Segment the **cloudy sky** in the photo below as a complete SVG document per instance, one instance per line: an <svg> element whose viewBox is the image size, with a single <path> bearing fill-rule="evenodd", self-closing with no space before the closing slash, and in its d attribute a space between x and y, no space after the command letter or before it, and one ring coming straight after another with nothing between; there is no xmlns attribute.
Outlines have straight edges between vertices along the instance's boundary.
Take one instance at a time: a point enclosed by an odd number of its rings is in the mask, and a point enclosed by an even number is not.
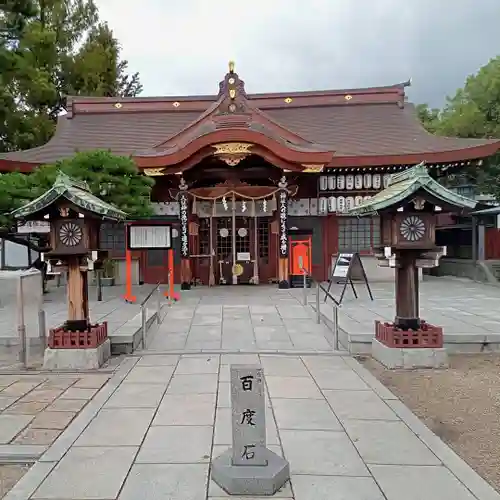
<svg viewBox="0 0 500 500"><path fill-rule="evenodd" d="M228 60L235 59L237 72L245 82L247 92L262 92L342 88L385 85L412 79L412 88L408 91L411 101L442 105L445 97L463 85L465 78L500 52L500 0L252 0L245 2L233 0L142 0L138 3L119 0L96 0L103 19L107 20L123 47L123 57L129 60L131 70L140 72L145 95L215 94L227 68Z"/></svg>

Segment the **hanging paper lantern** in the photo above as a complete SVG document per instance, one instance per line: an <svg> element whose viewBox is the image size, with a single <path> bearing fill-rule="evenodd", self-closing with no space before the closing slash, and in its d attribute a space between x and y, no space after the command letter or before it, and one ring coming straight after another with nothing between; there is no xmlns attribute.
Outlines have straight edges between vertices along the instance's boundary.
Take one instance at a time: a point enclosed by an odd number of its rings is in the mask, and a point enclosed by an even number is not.
<svg viewBox="0 0 500 500"><path fill-rule="evenodd" d="M328 198L328 212L333 213L337 212L336 211L336 197L333 196Z"/></svg>
<svg viewBox="0 0 500 500"><path fill-rule="evenodd" d="M357 174L356 176L355 174L354 185L354 186L356 190L361 190L363 187L363 175L361 174Z"/></svg>
<svg viewBox="0 0 500 500"><path fill-rule="evenodd" d="M348 190L352 190L354 187L354 176L352 175L347 175L346 178L346 189Z"/></svg>
<svg viewBox="0 0 500 500"><path fill-rule="evenodd" d="M336 189L336 180L335 176L328 176L328 190L330 190L331 191Z"/></svg>
<svg viewBox="0 0 500 500"><path fill-rule="evenodd" d="M368 173L369 174L364 174L363 179L363 187L366 189L370 189L372 186L372 174Z"/></svg>
<svg viewBox="0 0 500 500"><path fill-rule="evenodd" d="M327 176L320 176L319 185L319 189L322 191L324 191L328 189L328 180Z"/></svg>
<svg viewBox="0 0 500 500"><path fill-rule="evenodd" d="M318 212L321 214L323 214L327 212L328 206L327 198L323 197L319 198L319 208Z"/></svg>
<svg viewBox="0 0 500 500"><path fill-rule="evenodd" d="M346 202L344 197L341 196L337 198L337 212L342 213L346 212L345 211L346 206Z"/></svg>

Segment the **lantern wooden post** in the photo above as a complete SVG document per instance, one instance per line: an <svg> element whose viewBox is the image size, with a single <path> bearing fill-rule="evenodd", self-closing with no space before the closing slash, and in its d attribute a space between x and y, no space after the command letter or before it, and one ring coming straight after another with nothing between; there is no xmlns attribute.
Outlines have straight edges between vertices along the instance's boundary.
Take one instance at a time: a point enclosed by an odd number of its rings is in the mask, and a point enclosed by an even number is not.
<svg viewBox="0 0 500 500"><path fill-rule="evenodd" d="M377 251L379 257L385 265L395 269L395 317L393 323L375 321L375 338L372 343L372 355L388 368L442 367L447 365L447 357L443 339L443 328L432 325L420 318L419 307L419 269L436 267L441 256L446 255L446 247L435 246L435 232L437 213L444 211L452 212L470 210L475 207L476 202L458 195L448 190L431 177L422 163L406 171L391 176L387 188L350 211L351 215L359 216L376 214L380 216L381 247Z"/></svg>
<svg viewBox="0 0 500 500"><path fill-rule="evenodd" d="M15 219L26 220L48 220L50 224L50 250L43 257L55 269L63 267L68 272L67 295L67 321L61 326L50 329L44 360L44 369L52 369L99 368L110 356L110 341L107 336L107 323L91 324L88 299L88 272L102 266L102 260L106 253L99 250L99 233L102 219L114 221L124 220L125 216L123 212L92 195L86 183L73 180L60 171L52 188L33 201L16 210L11 214Z"/></svg>
<svg viewBox="0 0 500 500"><path fill-rule="evenodd" d="M88 274L86 269L82 272L79 255L67 258L68 277L67 290L68 312L68 322L79 322L83 321L89 325L88 285Z"/></svg>

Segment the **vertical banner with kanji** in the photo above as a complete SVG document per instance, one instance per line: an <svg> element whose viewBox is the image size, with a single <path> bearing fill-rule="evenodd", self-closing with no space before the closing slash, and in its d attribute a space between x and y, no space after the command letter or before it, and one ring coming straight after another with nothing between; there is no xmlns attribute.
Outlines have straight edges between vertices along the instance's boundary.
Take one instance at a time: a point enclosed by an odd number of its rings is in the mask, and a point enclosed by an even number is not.
<svg viewBox="0 0 500 500"><path fill-rule="evenodd" d="M180 246L181 258L189 258L189 242L188 219L188 195L184 192L179 192L179 205L180 227Z"/></svg>
<svg viewBox="0 0 500 500"><path fill-rule="evenodd" d="M287 258L289 255L288 228L287 222L288 216L288 192L283 189L279 191L278 200L279 226L279 258Z"/></svg>

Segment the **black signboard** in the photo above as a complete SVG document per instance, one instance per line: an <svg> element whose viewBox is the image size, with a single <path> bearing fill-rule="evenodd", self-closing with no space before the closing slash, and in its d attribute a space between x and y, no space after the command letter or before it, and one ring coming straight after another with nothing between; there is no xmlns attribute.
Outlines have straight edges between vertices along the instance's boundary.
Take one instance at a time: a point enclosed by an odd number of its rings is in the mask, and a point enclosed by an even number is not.
<svg viewBox="0 0 500 500"><path fill-rule="evenodd" d="M287 225L288 213L288 193L284 190L280 190L278 197L279 228L279 254L280 258L286 258L289 256L289 252L288 229Z"/></svg>
<svg viewBox="0 0 500 500"><path fill-rule="evenodd" d="M346 288L348 284L351 286L355 298L358 298L356 290L354 286L353 280L359 281L363 281L366 285L371 300L373 300L373 296L368 281L359 253L340 253L337 257L328 282L328 292L330 292L331 287L334 282L338 284L343 284L343 288L339 300L339 304L341 303L345 293ZM325 294L325 302L327 298Z"/></svg>
<svg viewBox="0 0 500 500"><path fill-rule="evenodd" d="M188 218L188 195L184 192L179 192L179 206L180 228L180 252L182 258L189 258L189 241Z"/></svg>

